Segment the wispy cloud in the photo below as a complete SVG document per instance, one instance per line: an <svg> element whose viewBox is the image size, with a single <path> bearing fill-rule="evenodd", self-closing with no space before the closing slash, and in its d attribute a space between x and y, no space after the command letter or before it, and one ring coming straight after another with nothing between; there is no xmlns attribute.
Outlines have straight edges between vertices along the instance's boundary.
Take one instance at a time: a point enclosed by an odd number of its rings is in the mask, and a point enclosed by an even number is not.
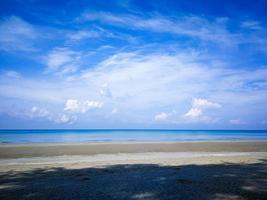
<svg viewBox="0 0 267 200"><path fill-rule="evenodd" d="M107 30L101 27L97 26L96 26L89 29L82 28L75 31L70 31L69 35L68 33L66 38L72 41L77 41L89 39L104 38L113 38L122 39L124 38L120 38L121 34L114 31Z"/></svg>
<svg viewBox="0 0 267 200"><path fill-rule="evenodd" d="M62 114L57 118L56 117L55 122L61 124L70 124L74 123L77 119L77 117L72 115Z"/></svg>
<svg viewBox="0 0 267 200"><path fill-rule="evenodd" d="M4 70L1 74L2 77L11 78L12 79L16 79L21 78L21 74L15 71L11 70Z"/></svg>
<svg viewBox="0 0 267 200"><path fill-rule="evenodd" d="M45 58L45 62L47 66L47 72L53 72L59 74L66 74L75 72L78 70L79 66L80 53L79 52L75 52L67 48L54 48Z"/></svg>
<svg viewBox="0 0 267 200"><path fill-rule="evenodd" d="M110 98L111 96L112 98L112 94L111 91L108 86L108 84L103 84L99 92L101 96Z"/></svg>
<svg viewBox="0 0 267 200"><path fill-rule="evenodd" d="M149 53L145 54L137 52L124 52L115 54L103 60L93 67L82 71L76 74L74 79L69 81L55 77L46 82L41 82L37 79L29 79L22 78L18 80L1 79L0 94L3 98L11 98L22 99L32 102L37 100L46 104L53 105L57 105L56 113L55 116L61 116L62 112L67 116L61 121L67 121L66 118L75 115L78 119L87 118L92 114L113 117L110 113L114 107L121 112L116 114L117 119L126 121L147 123L152 122L156 119L168 118L167 123L177 122L186 123L190 121L198 121L199 123L210 122L222 118L228 121L236 117L231 115L231 110L236 107L243 108L239 110L253 109L253 105L263 105L267 99L266 90L266 69L230 69L227 67L228 63L224 63L217 66L210 62L204 62L201 53L187 52L173 54L165 53ZM169 117L167 110L174 110L177 112ZM65 61L60 61L59 67L65 64ZM72 62L72 58L66 58L67 62ZM193 98L191 106L188 110L188 106ZM112 94L112 99L108 94ZM158 113L157 118L154 113ZM203 98L195 98L199 96Z"/></svg>
<svg viewBox="0 0 267 200"><path fill-rule="evenodd" d="M17 51L35 51L36 49L34 45L34 41L39 35L38 31L30 24L20 18L15 16L10 16L12 17L6 18L0 22L0 49L3 50L10 52Z"/></svg>
<svg viewBox="0 0 267 200"><path fill-rule="evenodd" d="M78 30L78 31L70 33L68 36L69 39L72 40L77 41L86 39L91 38L97 38L101 36L101 35L98 31L92 30Z"/></svg>
<svg viewBox="0 0 267 200"><path fill-rule="evenodd" d="M41 119L51 121L55 123L64 124L71 124L77 120L77 118L75 115L71 115L68 113L61 112L59 113L52 113L45 108L41 108L36 106L33 106L28 114L27 111L24 116L28 117L34 120L39 119Z"/></svg>
<svg viewBox="0 0 267 200"><path fill-rule="evenodd" d="M258 21L252 20L247 20L249 21L244 21L241 23L241 27L250 29L255 30L261 30L262 28L262 27Z"/></svg>
<svg viewBox="0 0 267 200"><path fill-rule="evenodd" d="M238 39L240 35L229 32L227 28L227 18L217 18L214 20L210 21L204 18L196 16L181 16L177 18L168 18L158 15L150 16L146 17L134 15L115 15L111 13L85 13L82 17L83 20L98 21L118 26L122 26L131 29L141 29L149 31L162 32L188 36L197 38L201 40L208 41L224 43L229 44L234 42Z"/></svg>
<svg viewBox="0 0 267 200"><path fill-rule="evenodd" d="M248 124L244 121L240 119L232 119L228 122L230 122L230 124L237 125L244 125Z"/></svg>
<svg viewBox="0 0 267 200"><path fill-rule="evenodd" d="M31 110L29 114L30 117L33 118L49 118L49 119L51 118L51 114L47 109L43 108L38 108L40 107L33 106L31 109Z"/></svg>
<svg viewBox="0 0 267 200"><path fill-rule="evenodd" d="M140 30L152 33L166 33L186 37L194 41L198 40L198 41L207 45L213 44L217 45L217 48L231 48L235 49L242 48L242 44L253 45L256 49L250 48L251 51L259 51L266 53L266 48L267 40L266 33L267 29L258 21L252 19L244 21L238 21L225 17L217 17L211 18L211 17L188 14L173 16L165 16L153 13L154 14L148 13L147 15L127 14L117 14L105 12L88 12L90 13L85 13L78 19L81 21L86 21L95 22L103 24L108 24L117 27L123 28L127 30ZM179 41L184 43L185 41Z"/></svg>

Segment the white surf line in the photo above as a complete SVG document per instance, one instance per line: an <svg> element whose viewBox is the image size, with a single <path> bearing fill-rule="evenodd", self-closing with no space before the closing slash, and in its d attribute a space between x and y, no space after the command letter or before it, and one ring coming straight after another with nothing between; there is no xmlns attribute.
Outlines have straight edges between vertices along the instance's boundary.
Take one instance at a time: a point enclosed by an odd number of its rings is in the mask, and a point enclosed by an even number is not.
<svg viewBox="0 0 267 200"><path fill-rule="evenodd" d="M190 158L214 157L223 157L228 156L226 157L239 156L267 156L267 152L222 152L218 153L202 152L151 152L147 153L126 153L110 154L84 155L68 155L60 156L40 157L24 158L4 159L0 159L0 166L9 165L23 165L46 164L56 164L73 163L92 162L115 161L124 161L143 160L166 159Z"/></svg>

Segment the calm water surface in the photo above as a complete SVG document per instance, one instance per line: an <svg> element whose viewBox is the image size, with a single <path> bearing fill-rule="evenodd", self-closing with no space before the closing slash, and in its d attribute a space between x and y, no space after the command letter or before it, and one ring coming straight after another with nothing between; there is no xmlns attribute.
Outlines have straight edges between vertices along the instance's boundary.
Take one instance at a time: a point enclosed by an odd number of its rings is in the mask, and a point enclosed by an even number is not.
<svg viewBox="0 0 267 200"><path fill-rule="evenodd" d="M0 143L12 143L16 144L23 143L76 143L99 142L133 141L204 141L237 140L267 140L267 130L260 131L250 130L0 130Z"/></svg>

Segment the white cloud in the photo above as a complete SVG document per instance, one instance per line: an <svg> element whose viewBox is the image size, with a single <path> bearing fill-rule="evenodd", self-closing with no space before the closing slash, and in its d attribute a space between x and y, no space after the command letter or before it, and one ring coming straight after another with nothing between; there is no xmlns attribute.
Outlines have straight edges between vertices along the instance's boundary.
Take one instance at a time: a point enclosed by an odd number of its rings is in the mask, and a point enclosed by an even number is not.
<svg viewBox="0 0 267 200"><path fill-rule="evenodd" d="M37 119L52 120L53 115L52 114L52 113L47 110L47 109L43 107L33 106L30 108L22 108L14 109L15 105L11 105L13 106L7 108L7 110L5 110L1 109L0 112L8 115L14 117L16 117L24 119L31 119L35 120Z"/></svg>
<svg viewBox="0 0 267 200"><path fill-rule="evenodd" d="M248 124L246 122L240 119L232 119L228 122L230 122L230 124L237 125L243 125Z"/></svg>
<svg viewBox="0 0 267 200"><path fill-rule="evenodd" d="M254 20L250 20L242 22L241 27L255 30L261 30L262 28L259 22Z"/></svg>
<svg viewBox="0 0 267 200"><path fill-rule="evenodd" d="M102 12L94 13L91 12L83 14L82 20L96 21L100 21L106 23L119 26L136 29L142 29L150 31L161 32L165 32L180 35L184 35L197 38L201 40L207 41L218 42L228 44L233 43L240 37L236 34L231 33L227 30L226 23L228 18L217 18L213 21L209 21L204 18L196 16L182 16L178 18L166 18L162 16L157 15L151 16L146 18L135 15L116 15L109 13Z"/></svg>
<svg viewBox="0 0 267 200"><path fill-rule="evenodd" d="M77 118L76 116L71 116L64 114L60 115L55 121L56 123L63 124L71 124L78 119Z"/></svg>
<svg viewBox="0 0 267 200"><path fill-rule="evenodd" d="M1 75L7 78L16 79L21 78L21 74L17 72L12 70L7 70L9 71L4 71Z"/></svg>
<svg viewBox="0 0 267 200"><path fill-rule="evenodd" d="M77 41L77 40L81 40L91 38L96 38L101 36L99 35L101 35L99 31L93 30L79 30L79 31L71 33L71 34L68 35L69 39Z"/></svg>
<svg viewBox="0 0 267 200"><path fill-rule="evenodd" d="M36 119L40 119L50 121L54 123L58 123L60 124L67 123L71 124L78 119L76 118L78 117L64 113L60 113L58 114L52 113L48 110L46 108L34 106L29 110L26 110L22 112L21 111L18 113L13 113L13 115L18 117Z"/></svg>
<svg viewBox="0 0 267 200"><path fill-rule="evenodd" d="M104 97L112 97L112 94L110 88L109 89L108 84L104 84L101 88L100 91L100 95Z"/></svg>
<svg viewBox="0 0 267 200"><path fill-rule="evenodd" d="M161 112L155 115L154 118L155 121L164 121L170 123L177 123L178 119L177 121L177 111L173 109L172 111L168 112Z"/></svg>
<svg viewBox="0 0 267 200"><path fill-rule="evenodd" d="M197 108L191 108L185 115L186 118L194 119L198 119L201 115L202 116L203 113L201 109Z"/></svg>
<svg viewBox="0 0 267 200"><path fill-rule="evenodd" d="M33 44L33 42L39 35L33 26L22 19L18 17L14 16L5 19L1 22L0 23L0 48L1 50L10 51L35 51L36 49Z"/></svg>
<svg viewBox="0 0 267 200"><path fill-rule="evenodd" d="M221 48L227 48L231 47L238 48L240 44L253 44L257 50L266 53L267 38L265 37L266 33L266 29L261 26L260 22L253 20L248 20L241 23L234 32L232 28L232 19L224 17L213 18L213 19L202 16L187 15L175 17L169 17L169 18L156 14L145 17L137 15L117 15L105 12L101 12L93 13L91 12L83 14L80 18L81 21L98 21L115 26L119 26L128 29L133 29L144 30L152 32L167 33L177 35L185 36L194 40L200 40L208 45L211 42L215 44L219 44ZM252 34L246 31L237 29L241 27L257 31Z"/></svg>
<svg viewBox="0 0 267 200"><path fill-rule="evenodd" d="M50 111L43 107L33 106L30 110L26 110L22 112L19 112L17 116L19 117L26 118L24 117L29 118L36 120L34 119L39 119L55 122L54 114L50 112Z"/></svg>
<svg viewBox="0 0 267 200"><path fill-rule="evenodd" d="M34 106L29 110L27 110L16 112L11 113L13 117L14 116L24 118L29 118L34 120L39 119L45 120L48 121L55 123L63 124L64 123L72 124L73 122L77 120L77 117L69 114L64 113L60 113L56 114L51 112L45 108L44 107L40 107Z"/></svg>
<svg viewBox="0 0 267 200"><path fill-rule="evenodd" d="M77 111L79 108L78 100L74 99L70 99L66 101L64 109L66 111Z"/></svg>
<svg viewBox="0 0 267 200"><path fill-rule="evenodd" d="M154 119L157 121L163 121L167 119L169 115L167 113L163 112L161 113L160 113L156 115L155 115Z"/></svg>
<svg viewBox="0 0 267 200"><path fill-rule="evenodd" d="M98 26L99 27L94 27L90 29L83 29L71 32L70 34L67 34L67 43L74 44L81 42L88 39L93 39L106 38L120 40L125 40L129 42L131 42L135 41L135 37L134 37L131 35L119 32L118 32L114 30L111 31ZM101 47L99 47L95 50L101 50ZM111 47L109 45L105 45L103 46L107 46Z"/></svg>
<svg viewBox="0 0 267 200"><path fill-rule="evenodd" d="M80 112L85 113L89 110L94 109L101 109L103 106L103 102L95 101L84 101L86 102L81 102L80 105Z"/></svg>
<svg viewBox="0 0 267 200"><path fill-rule="evenodd" d="M113 114L117 114L118 113L118 109L117 108L113 108L112 112L110 113Z"/></svg>
<svg viewBox="0 0 267 200"><path fill-rule="evenodd" d="M80 53L76 52L73 51L66 48L55 48L46 56L45 61L48 68L47 67L47 72L56 72L59 74L64 74L76 72L78 69L78 62L80 58Z"/></svg>
<svg viewBox="0 0 267 200"><path fill-rule="evenodd" d="M45 108L41 108L34 106L33 106L31 110L30 116L33 117L46 117L50 116L50 112L46 109Z"/></svg>
<svg viewBox="0 0 267 200"><path fill-rule="evenodd" d="M65 110L69 115L73 112L86 121L89 115L106 116L115 107L120 111L117 118L128 122L144 123L153 121L152 116L156 113L160 113L167 110L171 110L175 109L177 112L177 122L181 118L184 122L197 121L201 122L215 119L219 117L229 116L229 119L236 117L231 115L234 108L238 108L238 113L254 108L260 112L264 112L264 107L267 97L265 90L267 89L265 84L267 75L267 70L264 68L254 70L253 68L242 69L237 68L229 69L227 62L219 65L206 61L212 59L197 52L187 52L171 54L165 53L123 52L115 54L96 65L76 74L73 79L67 82L57 77L50 78L49 81L42 81L36 78L24 78L11 80L0 79L0 92L1 98L9 100L11 99L22 100L29 102L38 101L44 105L50 105L58 108L66 103ZM108 88L112 94L112 98L107 98L103 88ZM67 105L68 100L77 100L72 109L70 105ZM188 102L193 99L191 106L187 111ZM92 108L97 109L97 112L86 112ZM193 98L200 95L206 98L203 98ZM217 109L222 105L224 105L224 109ZM85 102L89 100L93 100L91 103ZM78 115L85 112L87 115ZM171 119L175 118L174 114Z"/></svg>
<svg viewBox="0 0 267 200"><path fill-rule="evenodd" d="M192 102L192 107L195 108L205 108L203 109L208 108L220 108L221 106L220 104L209 101L207 99L195 98L194 98Z"/></svg>
<svg viewBox="0 0 267 200"><path fill-rule="evenodd" d="M75 99L70 99L66 101L64 110L66 111L77 112L84 113L88 111L88 110L95 109L101 109L103 106L103 102L97 101L79 101Z"/></svg>
<svg viewBox="0 0 267 200"><path fill-rule="evenodd" d="M185 96L178 96L174 93L182 93L188 89L187 87L181 86L183 82L188 82L187 86L193 89L193 85L197 84L199 79L195 79L196 76L203 77L203 79L206 77L205 70L199 69L188 61L187 60L187 56L181 55L169 56L171 55L140 55L133 52L131 53L122 53L114 55L100 63L95 69L89 70L83 74L83 78L91 85L97 86L105 82L112 88L112 96L117 101L121 99L121 105L128 103L134 107L144 108L145 107L155 106L155 104L174 105L180 101L189 97ZM188 79L192 80L189 83ZM189 56L195 57L191 54Z"/></svg>
<svg viewBox="0 0 267 200"><path fill-rule="evenodd" d="M198 98L194 98L192 101L192 106L190 110L186 113L184 115L185 118L188 119L196 121L200 121L204 119L206 122L208 118L209 120L207 121L211 121L209 117L205 116L204 113L207 109L214 108L221 108L221 105L217 103L209 101L206 99Z"/></svg>
<svg viewBox="0 0 267 200"><path fill-rule="evenodd" d="M55 74L61 75L70 74L77 72L79 69L79 65L74 63L70 63L72 64L67 64L62 67L61 71L59 71Z"/></svg>

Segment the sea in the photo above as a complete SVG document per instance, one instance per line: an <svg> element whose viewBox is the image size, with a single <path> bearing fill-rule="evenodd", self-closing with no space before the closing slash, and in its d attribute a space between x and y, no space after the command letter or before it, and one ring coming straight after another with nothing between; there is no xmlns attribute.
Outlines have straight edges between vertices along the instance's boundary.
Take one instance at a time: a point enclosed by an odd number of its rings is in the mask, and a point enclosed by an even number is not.
<svg viewBox="0 0 267 200"><path fill-rule="evenodd" d="M179 141L183 142L190 141L234 141L261 140L267 140L267 130L93 130L89 129L63 130L56 129L50 130L39 130L0 130L0 144L26 144L49 143L85 143L108 142L159 142L163 141L166 142Z"/></svg>

